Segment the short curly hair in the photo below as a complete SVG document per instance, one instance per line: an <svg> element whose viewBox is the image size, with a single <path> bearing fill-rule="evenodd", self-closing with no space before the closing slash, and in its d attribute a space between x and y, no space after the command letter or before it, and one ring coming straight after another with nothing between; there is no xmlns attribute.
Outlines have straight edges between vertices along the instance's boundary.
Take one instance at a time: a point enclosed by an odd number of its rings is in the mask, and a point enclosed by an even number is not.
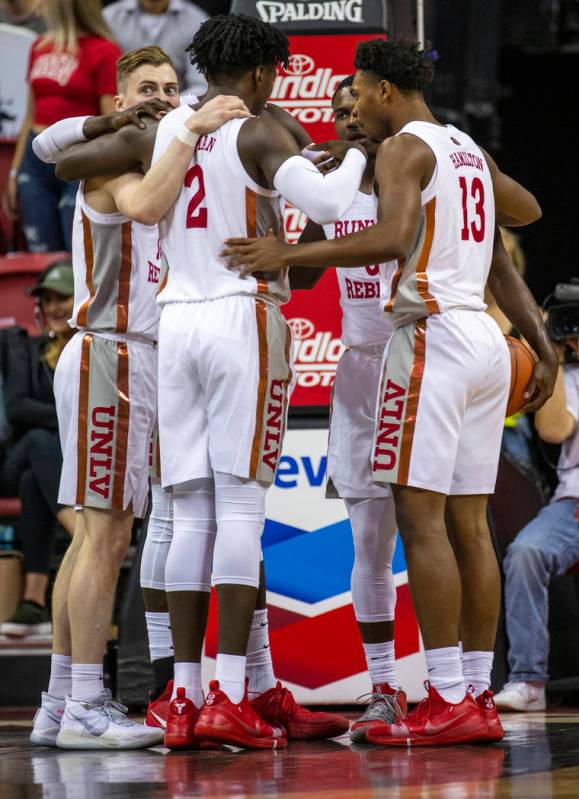
<svg viewBox="0 0 579 799"><path fill-rule="evenodd" d="M382 80L387 80L396 86L401 93L423 92L434 76L434 66L430 57L421 49L418 43L403 39L374 39L359 43L356 51L355 60L355 65L358 70L371 74Z"/></svg>
<svg viewBox="0 0 579 799"><path fill-rule="evenodd" d="M288 37L272 25L242 14L217 15L203 23L186 49L192 64L196 64L204 76L214 78L222 75L234 77L239 76L261 65L278 65L287 66L290 57Z"/></svg>

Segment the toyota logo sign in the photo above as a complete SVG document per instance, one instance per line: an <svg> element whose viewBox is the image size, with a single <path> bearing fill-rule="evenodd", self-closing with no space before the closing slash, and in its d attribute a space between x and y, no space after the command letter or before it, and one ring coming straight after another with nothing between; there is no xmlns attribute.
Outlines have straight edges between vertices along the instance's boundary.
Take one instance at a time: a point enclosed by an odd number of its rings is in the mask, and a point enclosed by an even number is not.
<svg viewBox="0 0 579 799"><path fill-rule="evenodd" d="M303 54L294 54L290 56L289 64L285 69L286 74L300 76L308 74L315 68L315 62L310 56Z"/></svg>
<svg viewBox="0 0 579 799"><path fill-rule="evenodd" d="M293 337L299 341L309 338L314 333L315 329L314 325L310 320L303 318L293 318L288 321Z"/></svg>

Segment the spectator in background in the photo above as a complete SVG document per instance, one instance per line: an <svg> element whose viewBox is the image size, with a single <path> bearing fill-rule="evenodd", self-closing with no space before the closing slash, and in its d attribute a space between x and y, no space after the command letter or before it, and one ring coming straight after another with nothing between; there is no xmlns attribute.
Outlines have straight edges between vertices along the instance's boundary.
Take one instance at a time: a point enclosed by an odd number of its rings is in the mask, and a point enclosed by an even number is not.
<svg viewBox="0 0 579 799"><path fill-rule="evenodd" d="M548 677L549 634L548 629L548 586L551 577L564 574L579 560L579 384L579 364L563 366L564 345L555 344L560 356L560 367L553 395L535 415L535 425L540 438L549 443L562 444L558 468L559 484L550 504L543 508L537 517L523 528L509 547L504 561L506 626L509 642L509 679L501 692L495 696L496 706L503 709L523 711L544 710L546 705L545 687ZM565 342L579 355L579 338Z"/></svg>
<svg viewBox="0 0 579 799"><path fill-rule="evenodd" d="M26 28L31 31L38 33L43 33L46 29L46 25L40 12L40 8L42 0L0 0L0 24L8 24Z"/></svg>
<svg viewBox="0 0 579 799"><path fill-rule="evenodd" d="M34 136L57 121L69 117L106 114L113 111L113 97L116 91L116 62L121 54L102 15L99 0L45 0L43 9L49 32L36 40L31 49L28 76L29 86L28 109L15 149L5 197L5 208L14 219L20 212L29 249L34 252L71 250L72 224L77 186L57 179L52 165L43 164L33 153L31 143Z"/></svg>
<svg viewBox="0 0 579 799"><path fill-rule="evenodd" d="M14 434L14 442L8 452L2 468L2 486L5 496L19 495L22 505L18 536L22 542L24 555L25 586L22 600L13 617L0 626L0 633L20 636L51 632L50 615L46 607L46 590L55 534L55 521L59 521L71 536L74 532L75 512L72 508L58 507L57 502L62 460L53 390L54 371L63 348L74 332L67 323L73 312L73 270L69 260L50 265L41 276L31 293L38 298L37 313L42 329L41 337L28 338L24 330L6 331L11 334L8 342L4 394L7 416Z"/></svg>
<svg viewBox="0 0 579 799"><path fill-rule="evenodd" d="M107 7L103 13L117 40L125 52L153 44L162 48L169 56L175 68L179 84L186 93L191 92L199 96L206 91L207 83L196 67L192 65L185 50L200 26L208 17L205 12L188 0L118 0Z"/></svg>

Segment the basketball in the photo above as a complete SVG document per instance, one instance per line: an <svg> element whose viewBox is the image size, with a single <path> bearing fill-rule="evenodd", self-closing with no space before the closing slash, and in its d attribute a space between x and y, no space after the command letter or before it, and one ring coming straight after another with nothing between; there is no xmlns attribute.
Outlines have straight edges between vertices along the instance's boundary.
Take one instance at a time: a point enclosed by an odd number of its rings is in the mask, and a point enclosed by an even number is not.
<svg viewBox="0 0 579 799"><path fill-rule="evenodd" d="M508 403L506 413L506 417L510 417L519 411L527 402L524 393L531 379L535 363L535 359L529 348L520 340L505 334L505 337L509 350L511 362L511 379Z"/></svg>

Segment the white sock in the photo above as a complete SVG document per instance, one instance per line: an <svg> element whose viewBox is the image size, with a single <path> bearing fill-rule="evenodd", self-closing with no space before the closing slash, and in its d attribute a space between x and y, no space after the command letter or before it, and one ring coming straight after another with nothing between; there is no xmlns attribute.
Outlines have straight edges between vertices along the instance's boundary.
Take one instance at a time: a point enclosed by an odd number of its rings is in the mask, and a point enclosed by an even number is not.
<svg viewBox="0 0 579 799"><path fill-rule="evenodd" d="M386 641L384 642L369 644L363 643L368 671L373 687L384 683L388 683L390 687L398 689L395 667L394 641Z"/></svg>
<svg viewBox="0 0 579 799"><path fill-rule="evenodd" d="M201 675L201 662L174 662L174 677L173 690L171 700L175 699L177 695L177 688L181 687L185 688L185 696L192 700L196 707L199 708L203 705L204 699L202 688Z"/></svg>
<svg viewBox="0 0 579 799"><path fill-rule="evenodd" d="M216 671L215 678L218 680L220 689L225 692L228 697L234 704L238 704L243 698L245 691L245 681L246 657L218 653L216 661Z"/></svg>
<svg viewBox="0 0 579 799"><path fill-rule="evenodd" d="M426 664L430 683L447 702L454 704L461 702L465 698L466 689L464 681L459 646L425 650Z"/></svg>
<svg viewBox="0 0 579 799"><path fill-rule="evenodd" d="M248 680L248 693L263 693L268 690L275 687L277 681L274 674L269 640L268 621L268 613L267 609L254 610L254 613L248 642L246 668Z"/></svg>
<svg viewBox="0 0 579 799"><path fill-rule="evenodd" d="M469 651L463 653L462 657L464 680L467 687L471 685L474 687L474 697L476 698L490 688L494 651Z"/></svg>
<svg viewBox="0 0 579 799"><path fill-rule="evenodd" d="M76 700L88 700L92 699L104 690L103 675L103 664L78 664L72 663L72 686L71 697Z"/></svg>
<svg viewBox="0 0 579 799"><path fill-rule="evenodd" d="M149 645L151 661L173 656L173 648L170 624L170 617L168 612L154 612L146 611L145 614Z"/></svg>
<svg viewBox="0 0 579 799"><path fill-rule="evenodd" d="M52 654L51 659L51 666L49 682L47 693L54 697L64 699L67 695L71 695L72 685L72 673L71 666L72 660L71 656Z"/></svg>

